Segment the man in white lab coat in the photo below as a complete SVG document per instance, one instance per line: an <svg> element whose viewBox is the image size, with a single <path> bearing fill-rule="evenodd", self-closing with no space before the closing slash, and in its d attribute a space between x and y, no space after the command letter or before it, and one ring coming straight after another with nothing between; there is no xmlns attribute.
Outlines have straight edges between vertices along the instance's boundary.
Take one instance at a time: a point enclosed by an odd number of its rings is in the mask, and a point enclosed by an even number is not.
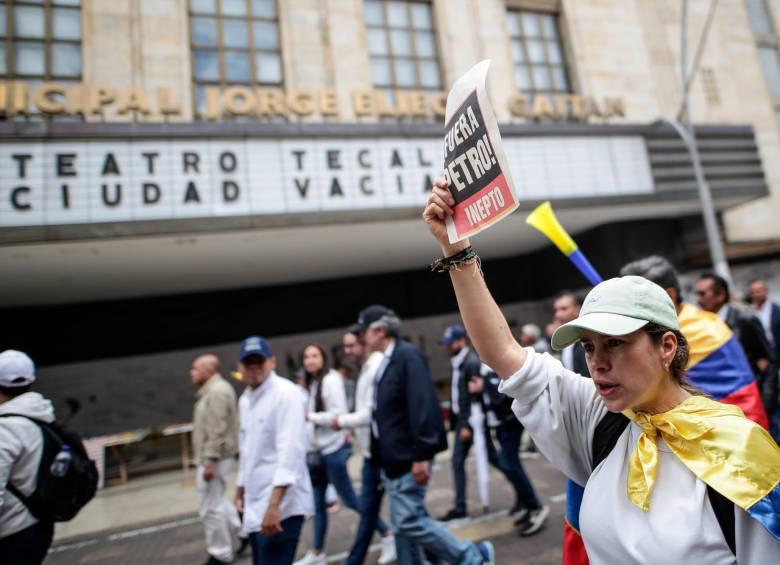
<svg viewBox="0 0 780 565"><path fill-rule="evenodd" d="M240 431L240 459L236 504L244 514L244 528L250 537L254 565L288 565L293 563L304 519L313 514L313 494L306 463L306 440L304 408L298 386L275 373L276 362L269 344L263 337L252 336L242 341L239 357L239 369L247 386L239 401Z"/></svg>

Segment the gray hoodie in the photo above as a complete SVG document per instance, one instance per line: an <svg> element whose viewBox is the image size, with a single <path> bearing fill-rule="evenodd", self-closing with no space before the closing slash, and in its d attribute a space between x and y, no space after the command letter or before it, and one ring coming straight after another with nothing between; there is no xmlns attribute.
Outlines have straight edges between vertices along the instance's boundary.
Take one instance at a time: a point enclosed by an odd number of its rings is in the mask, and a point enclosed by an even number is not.
<svg viewBox="0 0 780 565"><path fill-rule="evenodd" d="M0 421L0 538L13 534L35 524L37 520L16 497L6 490L6 485L10 482L25 495L31 494L35 489L38 470L42 453L43 443L42 433L39 427L25 418L3 417ZM21 414L52 423L55 419L52 403L37 392L28 392L4 403L0 404L0 414Z"/></svg>

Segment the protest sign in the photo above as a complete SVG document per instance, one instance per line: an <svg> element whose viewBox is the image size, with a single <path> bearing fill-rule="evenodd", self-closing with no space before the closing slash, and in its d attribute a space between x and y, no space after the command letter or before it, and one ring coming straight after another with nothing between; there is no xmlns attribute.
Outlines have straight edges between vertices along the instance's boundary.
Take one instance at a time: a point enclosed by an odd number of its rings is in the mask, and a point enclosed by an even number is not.
<svg viewBox="0 0 780 565"><path fill-rule="evenodd" d="M494 224L517 208L518 203L506 156L502 146L497 122L486 92L485 85L490 59L477 64L457 81L448 94L445 117L444 175L449 184L449 189L455 200L454 214L447 219L448 239L453 243L480 232Z"/></svg>

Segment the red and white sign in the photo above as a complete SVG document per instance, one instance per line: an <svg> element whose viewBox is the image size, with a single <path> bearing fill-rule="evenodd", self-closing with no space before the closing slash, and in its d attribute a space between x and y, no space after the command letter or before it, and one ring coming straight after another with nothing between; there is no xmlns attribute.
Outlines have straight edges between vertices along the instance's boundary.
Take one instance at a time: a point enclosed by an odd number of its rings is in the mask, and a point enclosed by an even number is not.
<svg viewBox="0 0 780 565"><path fill-rule="evenodd" d="M485 83L490 62L486 60L477 64L455 83L448 96L445 119L444 174L456 203L454 215L447 220L449 242L453 243L476 234L513 212L518 206L518 202L495 116L486 94Z"/></svg>

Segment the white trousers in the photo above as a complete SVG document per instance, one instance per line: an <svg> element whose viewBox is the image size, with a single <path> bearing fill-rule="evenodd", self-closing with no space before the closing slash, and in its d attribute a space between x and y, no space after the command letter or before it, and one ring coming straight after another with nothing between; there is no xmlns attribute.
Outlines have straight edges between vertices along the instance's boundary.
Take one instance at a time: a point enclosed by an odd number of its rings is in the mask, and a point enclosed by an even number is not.
<svg viewBox="0 0 780 565"><path fill-rule="evenodd" d="M199 515L204 525L205 530L208 553L217 559L229 562L233 560L233 539L241 525L237 510L233 504L225 498L225 494L228 474L233 470L235 462L234 458L225 458L218 461L214 466L214 477L209 481L203 480L203 472L204 466L197 467L196 485L200 500Z"/></svg>

